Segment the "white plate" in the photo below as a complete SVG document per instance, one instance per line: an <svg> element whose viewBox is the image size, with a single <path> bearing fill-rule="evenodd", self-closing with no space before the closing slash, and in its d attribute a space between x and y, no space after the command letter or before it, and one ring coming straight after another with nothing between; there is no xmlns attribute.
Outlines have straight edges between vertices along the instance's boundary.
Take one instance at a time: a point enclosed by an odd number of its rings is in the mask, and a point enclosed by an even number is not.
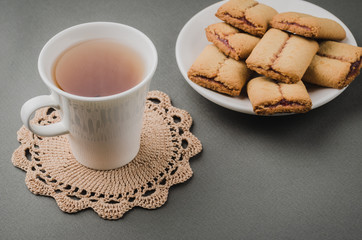
<svg viewBox="0 0 362 240"><path fill-rule="evenodd" d="M246 95L242 93L241 96L236 97L232 97L215 92L202 87L194 83L188 78L187 73L188 70L206 45L210 44L207 40L205 34L205 28L214 23L221 22L221 20L215 17L215 13L220 6L227 1L222 1L209 6L198 13L188 21L180 32L176 44L176 58L179 69L186 80L194 90L209 100L219 105L232 110L249 114L254 114L251 104ZM332 14L324 9L311 3L298 0L259 0L259 2L271 6L279 12L283 12L292 11L304 13L319 17L332 19L338 22L346 31L346 38L343 42L353 45L357 45L355 40L352 34L342 21ZM313 104L312 109L314 109L327 103L343 92L345 88L340 90L336 89L318 87L307 87Z"/></svg>

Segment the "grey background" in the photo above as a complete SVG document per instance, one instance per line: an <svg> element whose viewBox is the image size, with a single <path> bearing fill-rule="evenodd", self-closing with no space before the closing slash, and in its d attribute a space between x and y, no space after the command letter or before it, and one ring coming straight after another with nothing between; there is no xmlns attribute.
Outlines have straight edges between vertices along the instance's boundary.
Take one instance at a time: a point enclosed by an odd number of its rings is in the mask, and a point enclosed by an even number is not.
<svg viewBox="0 0 362 240"><path fill-rule="evenodd" d="M12 1L0 0L0 61L1 125L0 166L0 239L216 239L362 239L362 233L362 77L360 76L335 100L306 114L280 117L257 117L231 111L214 104L199 95L186 83L177 67L174 50L177 36L184 24L195 14L216 1L210 0L194 0L172 1L165 0L79 1ZM11 154L19 145L16 139L16 132L22 125L19 114L22 103L32 97L49 92L41 82L37 70L37 59L39 52L48 39L58 32L70 26L89 21L114 21L134 26L149 36L156 46L159 56L159 64L150 89L166 92L171 98L174 106L188 111L195 121L191 131L203 142L204 151L190 161L195 175L185 183L172 187L166 204L157 210L133 209L118 221L104 221L90 209L74 214L63 213L52 198L32 195L24 183L25 173L11 165ZM360 0L309 0L339 17L351 30L358 44L362 45L361 16L362 4Z"/></svg>

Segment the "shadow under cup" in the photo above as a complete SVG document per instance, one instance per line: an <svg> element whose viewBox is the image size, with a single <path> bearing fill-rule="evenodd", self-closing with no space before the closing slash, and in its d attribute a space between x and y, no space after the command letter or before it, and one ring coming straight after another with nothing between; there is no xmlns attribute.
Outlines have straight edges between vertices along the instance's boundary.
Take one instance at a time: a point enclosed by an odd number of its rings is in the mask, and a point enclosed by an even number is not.
<svg viewBox="0 0 362 240"><path fill-rule="evenodd" d="M116 23L102 22L95 22L74 26L59 33L47 42L40 54L38 62L38 69L43 81L50 89L60 111L63 124L69 133L68 138L72 152L78 162L90 168L102 170L113 169L124 165L131 161L137 154L139 150L145 101L150 82L157 66L157 51L150 39L140 31L129 26ZM113 95L101 97L86 97L70 94L58 88L52 78L52 68L59 55L71 46L92 39L108 39L116 41L138 53L143 61L144 69L144 76L141 82L129 90Z"/></svg>

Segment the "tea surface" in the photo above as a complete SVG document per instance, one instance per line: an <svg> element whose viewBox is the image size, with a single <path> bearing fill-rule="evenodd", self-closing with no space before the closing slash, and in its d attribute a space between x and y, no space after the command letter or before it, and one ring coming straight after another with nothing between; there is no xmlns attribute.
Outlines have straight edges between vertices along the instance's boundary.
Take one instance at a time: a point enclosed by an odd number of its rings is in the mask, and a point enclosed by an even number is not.
<svg viewBox="0 0 362 240"><path fill-rule="evenodd" d="M142 80L144 72L144 65L140 56L134 50L115 41L104 39L96 39L83 42L71 47L63 52L58 58L53 67L53 79L56 85L62 90L72 94L88 97L98 97L111 95L123 92L135 86Z"/></svg>

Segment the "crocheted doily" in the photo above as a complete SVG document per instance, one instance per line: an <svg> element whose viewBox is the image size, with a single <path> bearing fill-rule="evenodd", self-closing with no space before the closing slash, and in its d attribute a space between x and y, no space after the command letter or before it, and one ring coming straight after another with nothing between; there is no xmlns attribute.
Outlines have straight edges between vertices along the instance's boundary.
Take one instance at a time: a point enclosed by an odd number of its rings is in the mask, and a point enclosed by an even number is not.
<svg viewBox="0 0 362 240"><path fill-rule="evenodd" d="M192 122L191 117L186 111L173 107L167 94L157 91L148 92L144 115L140 150L137 156L128 164L119 168L105 171L89 169L78 163L72 154L66 136L48 137L41 137L34 134L23 126L18 132L18 141L22 144L14 152L12 158L13 165L27 172L25 182L30 191L35 194L53 197L62 211L69 213L77 212L90 207L101 217L105 219L119 219L129 210L137 206L149 209L154 209L160 207L166 202L170 186L189 180L193 173L188 160L201 151L202 146L199 140L189 132ZM53 108L43 108L36 112L33 123L44 125L59 121L60 115Z"/></svg>

